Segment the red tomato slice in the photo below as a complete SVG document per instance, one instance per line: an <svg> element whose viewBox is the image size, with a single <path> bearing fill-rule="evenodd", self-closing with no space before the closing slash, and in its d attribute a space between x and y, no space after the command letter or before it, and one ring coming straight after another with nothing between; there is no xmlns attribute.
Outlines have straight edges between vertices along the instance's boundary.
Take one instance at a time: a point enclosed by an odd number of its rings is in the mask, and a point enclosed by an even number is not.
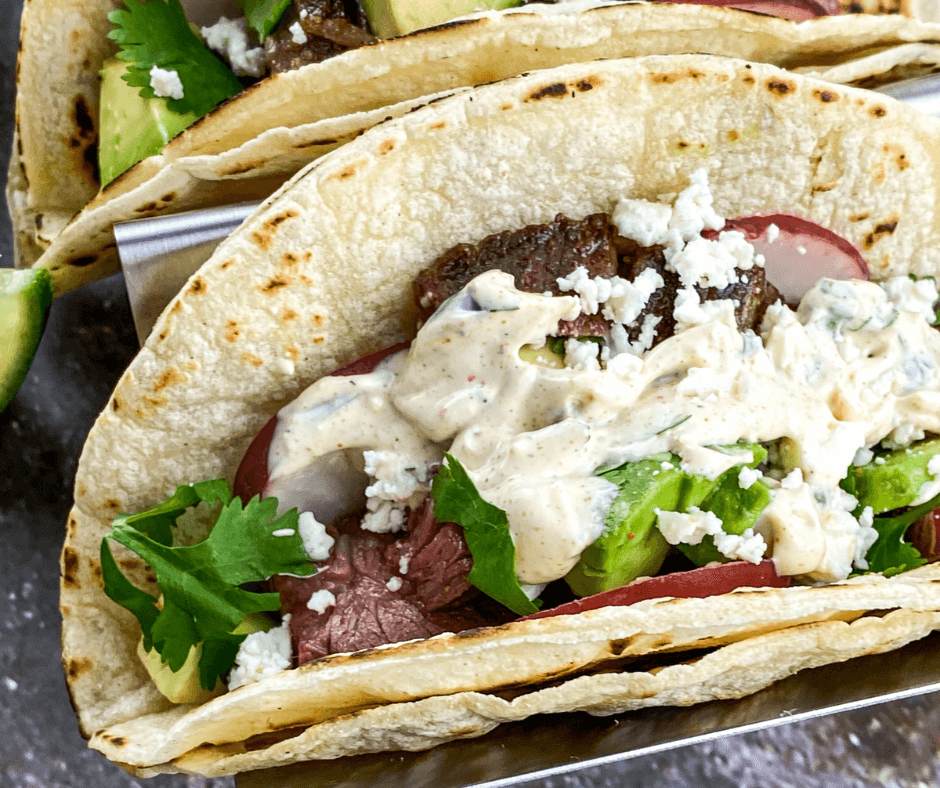
<svg viewBox="0 0 940 788"><path fill-rule="evenodd" d="M782 588L790 585L790 577L778 575L771 559L766 559L757 564L741 561L712 565L682 572L637 580L626 586L579 599L554 608L526 616L518 620L528 620L563 615L570 615L604 607L630 605L643 600L666 597L685 598L691 597L700 598L724 594L740 587L767 587Z"/></svg>
<svg viewBox="0 0 940 788"><path fill-rule="evenodd" d="M735 230L743 233L745 237L765 259L765 269L768 281L776 287L788 304L796 305L802 297L820 278L869 280L868 266L858 250L848 241L830 230L804 218L781 214L773 214L765 216L739 218L726 221L723 231ZM721 231L705 230L702 237L715 239ZM773 224L779 230L774 241L770 241L770 229Z"/></svg>

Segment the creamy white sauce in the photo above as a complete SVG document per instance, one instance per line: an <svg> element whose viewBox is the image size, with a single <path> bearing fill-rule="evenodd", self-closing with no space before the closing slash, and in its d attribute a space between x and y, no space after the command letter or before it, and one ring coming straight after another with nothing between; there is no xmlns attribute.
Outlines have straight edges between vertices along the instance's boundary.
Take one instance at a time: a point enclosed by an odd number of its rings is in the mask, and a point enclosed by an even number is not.
<svg viewBox="0 0 940 788"><path fill-rule="evenodd" d="M321 379L282 412L270 455L271 482L266 492L324 465L323 457L341 457L347 467L362 469L362 450L393 452L426 469L439 462L447 449L465 466L483 498L506 511L517 552L516 573L523 584L542 584L565 575L577 563L580 553L603 533L605 515L617 492L613 484L595 475L596 470L668 451L681 457L683 470L714 478L743 459L708 447L742 441L765 442L787 437L798 449L798 470L781 486L771 478L772 500L748 538L747 560L760 560L761 538L780 572L811 582L839 581L863 563L873 530L850 515L856 501L837 488L856 454L900 430L940 433L940 334L925 321L923 303L912 298L908 310L876 283L821 281L805 296L796 313L781 303L770 308L759 333L737 331L731 307L711 305L695 319L680 321L678 333L640 356L618 355L615 342L571 367L540 365L520 358L523 345L542 346L561 320L578 315L584 294L558 297L516 291L511 275L492 270L481 275L437 311L418 334L409 351L370 375ZM691 228L714 225L712 217L696 222L652 208L650 233L667 236L678 256ZM322 522L332 494L317 495L307 506ZM686 202L704 203L697 182ZM735 260L751 259L732 237ZM631 227L622 210L620 226ZM703 276L719 276L710 267Z"/></svg>

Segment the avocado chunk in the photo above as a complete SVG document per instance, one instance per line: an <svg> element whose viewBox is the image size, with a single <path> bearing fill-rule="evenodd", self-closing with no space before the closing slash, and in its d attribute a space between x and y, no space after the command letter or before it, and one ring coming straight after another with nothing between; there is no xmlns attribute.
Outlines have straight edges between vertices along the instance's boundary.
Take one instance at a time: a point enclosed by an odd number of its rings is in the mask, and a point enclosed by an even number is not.
<svg viewBox="0 0 940 788"><path fill-rule="evenodd" d="M851 467L841 486L858 499L858 509L871 506L875 515L910 505L919 497L922 485L937 478L927 469L931 459L940 453L940 438L924 441L880 455L865 465Z"/></svg>
<svg viewBox="0 0 940 788"><path fill-rule="evenodd" d="M39 343L49 307L53 299L53 291L49 272L45 269L32 269L18 270L3 268L0 272L0 412L11 401L25 378Z"/></svg>
<svg viewBox="0 0 940 788"><path fill-rule="evenodd" d="M484 10L499 10L522 5L524 0L441 0L433 3L423 2L419 0L363 0L363 6L373 34L382 39L395 37L444 23L457 17Z"/></svg>
<svg viewBox="0 0 940 788"><path fill-rule="evenodd" d="M127 84L122 78L128 65L115 57L105 61L101 73L101 101L98 152L101 185L105 186L137 162L160 152L170 140L198 119L199 115L192 113L179 113L170 109L166 100L160 97L146 98L139 95L140 89Z"/></svg>
<svg viewBox="0 0 940 788"><path fill-rule="evenodd" d="M197 644L191 647L186 660L180 670L173 671L156 650L145 651L142 638L137 647L138 656L160 692L171 701L175 703L202 703L225 692L225 686L220 680L212 690L207 690L201 686L199 675L199 664L202 654L202 644ZM274 625L267 617L258 613L247 614L232 634L250 634L254 632L268 631Z"/></svg>
<svg viewBox="0 0 940 788"><path fill-rule="evenodd" d="M720 476L716 484L700 505L700 510L713 512L722 522L722 530L727 534L741 535L749 528L753 527L761 513L769 504L771 500L770 489L766 483L759 479L746 489L740 488L739 475L743 465L734 467ZM714 562L727 562L729 559L717 550L712 535L706 535L698 545L681 544L676 547L699 567Z"/></svg>
<svg viewBox="0 0 940 788"><path fill-rule="evenodd" d="M656 527L657 517L655 509L676 511L683 491L685 477L673 455L664 453L637 462L629 463L599 474L619 487L619 492L607 515L604 533L583 551L577 564L564 579L577 596L586 596L620 587L641 576L651 575L658 571L671 547Z"/></svg>
<svg viewBox="0 0 940 788"><path fill-rule="evenodd" d="M659 530L656 510L686 513L692 506L712 511L723 521L723 528L728 533L740 534L753 525L760 513L770 503L770 492L766 484L758 481L747 490L740 489L738 476L742 467L755 467L766 459L767 451L760 444L747 444L714 447L727 453L752 452L750 462L742 462L714 479L682 472L679 458L669 453L653 455L643 460L626 464L598 474L618 485L619 492L608 513L603 534L582 552L578 563L565 578L574 593L585 596L623 586L642 576L651 575L658 571L671 548ZM729 559L717 552L712 537L708 536L698 545L680 545L679 549L698 565Z"/></svg>

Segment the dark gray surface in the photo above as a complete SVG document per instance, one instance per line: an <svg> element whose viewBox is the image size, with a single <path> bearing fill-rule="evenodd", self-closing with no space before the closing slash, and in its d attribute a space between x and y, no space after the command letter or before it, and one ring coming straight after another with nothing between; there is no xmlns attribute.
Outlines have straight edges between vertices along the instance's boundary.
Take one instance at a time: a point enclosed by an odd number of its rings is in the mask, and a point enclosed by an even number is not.
<svg viewBox="0 0 940 788"><path fill-rule="evenodd" d="M36 362L19 394L0 418L0 784L4 788L102 788L144 785L165 788L184 786L231 786L234 781L171 777L137 780L88 749L78 733L59 666L58 558L77 460L83 439L121 370L131 358L136 341L120 276L64 297L54 304ZM739 786L860 788L873 785L918 788L940 785L940 695L934 694L732 737L541 780L542 788L634 785L651 788L707 785L732 788ZM5 173L11 134L17 25L21 0L0 0L3 21L0 65L0 166ZM12 263L11 231L5 210L0 211L0 265ZM492 756L500 759L500 744L492 743ZM316 784L305 778L298 786ZM603 724L617 726L616 718Z"/></svg>

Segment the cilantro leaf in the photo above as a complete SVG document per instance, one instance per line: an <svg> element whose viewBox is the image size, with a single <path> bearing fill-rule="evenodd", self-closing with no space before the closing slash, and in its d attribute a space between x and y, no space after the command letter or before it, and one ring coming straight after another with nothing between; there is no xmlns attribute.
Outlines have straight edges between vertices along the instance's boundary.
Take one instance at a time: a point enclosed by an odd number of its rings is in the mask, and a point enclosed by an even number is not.
<svg viewBox="0 0 940 788"><path fill-rule="evenodd" d="M520 616L536 612L540 606L527 598L519 584L515 571L515 552L505 512L483 499L459 461L450 454L446 454L447 464L442 466L432 485L432 496L435 502L434 515L440 522L455 522L462 526L473 560L473 567L468 578L470 583Z"/></svg>
<svg viewBox="0 0 940 788"><path fill-rule="evenodd" d="M878 533L878 538L868 551L865 557L869 565L868 572L882 572L886 578L921 566L927 563L915 547L903 539L908 527L914 522L940 505L940 494L926 503L909 509L900 515L891 517L877 517L872 524Z"/></svg>
<svg viewBox="0 0 940 788"><path fill-rule="evenodd" d="M274 27L290 4L291 0L239 0L239 5L245 13L249 27L257 32L260 41L270 34Z"/></svg>
<svg viewBox="0 0 940 788"><path fill-rule="evenodd" d="M222 101L240 92L242 86L235 74L208 49L186 20L180 0L125 0L126 9L119 9L109 12L108 19L117 27L108 33L108 37L117 42L121 50L116 56L129 64L127 73L122 76L129 85L141 88L140 95L150 99L156 95L150 84L150 70L155 66L177 72L182 83L184 94L182 99L167 99L168 108L174 112L204 115Z"/></svg>
<svg viewBox="0 0 940 788"><path fill-rule="evenodd" d="M170 499L143 513L116 518L109 534L102 541L102 565L106 595L132 612L140 623L146 649L154 648L174 672L181 668L193 646L202 646L199 667L202 686L212 690L217 679L233 666L238 647L245 636L232 633L249 613L278 610L280 594L247 590L239 586L283 573L306 577L316 572L303 548L296 509L276 518L277 499L255 497L245 506L233 496L226 480L181 486ZM203 501L224 504L209 537L192 546L172 546L172 534L167 535L168 524L186 509ZM162 602L131 584L118 568L106 540L113 539L136 553L151 566L163 596Z"/></svg>

